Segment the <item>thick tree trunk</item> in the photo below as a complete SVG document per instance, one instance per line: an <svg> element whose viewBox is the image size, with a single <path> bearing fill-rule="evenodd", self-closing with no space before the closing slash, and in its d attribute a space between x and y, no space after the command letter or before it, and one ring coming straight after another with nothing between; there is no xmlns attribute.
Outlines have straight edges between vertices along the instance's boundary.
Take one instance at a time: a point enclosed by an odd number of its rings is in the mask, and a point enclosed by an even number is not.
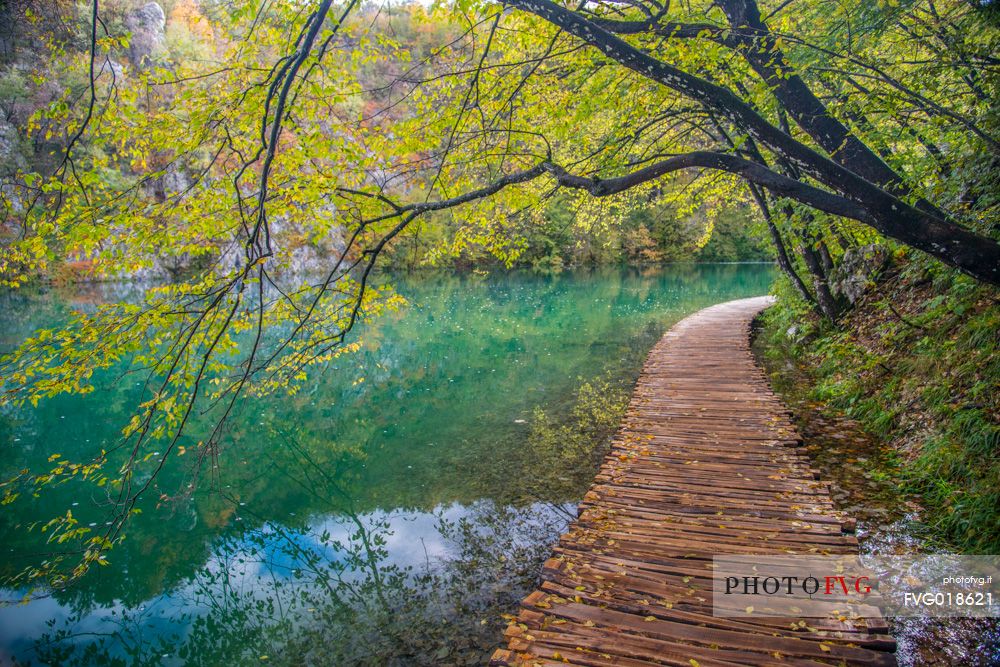
<svg viewBox="0 0 1000 667"><path fill-rule="evenodd" d="M817 244L817 249L825 274L829 275L835 267L834 262L827 245L820 237L814 237Z"/></svg>
<svg viewBox="0 0 1000 667"><path fill-rule="evenodd" d="M814 287L817 297L817 302L823 315L832 322L836 322L838 311L836 301L830 291L828 281L817 252L812 248L807 239L803 239L800 245L800 252L807 267L813 278Z"/></svg>
<svg viewBox="0 0 1000 667"><path fill-rule="evenodd" d="M636 48L571 10L547 0L505 0L508 5L535 14L593 47L621 65L705 105L723 115L762 144L799 167L803 172L844 196L860 204L868 212L864 222L883 234L932 255L982 281L1000 286L1000 243L962 228L953 221L934 212L917 209L880 186L824 156L780 130L761 116L746 102L729 90L663 62Z"/></svg>
<svg viewBox="0 0 1000 667"><path fill-rule="evenodd" d="M739 43L739 49L749 64L771 88L772 93L802 129L810 135L835 161L871 182L887 189L894 194L904 194L906 190L897 174L874 152L828 111L823 103L793 69L775 43L773 35L762 21L756 2L752 0L719 0L718 4L723 10L732 28L732 38Z"/></svg>

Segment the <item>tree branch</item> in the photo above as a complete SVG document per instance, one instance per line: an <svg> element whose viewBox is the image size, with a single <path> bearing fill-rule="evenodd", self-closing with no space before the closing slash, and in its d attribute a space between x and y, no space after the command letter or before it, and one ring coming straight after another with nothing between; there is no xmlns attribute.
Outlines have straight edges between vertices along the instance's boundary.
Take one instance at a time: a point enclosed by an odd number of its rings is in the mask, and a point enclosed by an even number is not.
<svg viewBox="0 0 1000 667"><path fill-rule="evenodd" d="M730 90L657 59L617 37L580 15L549 0L504 0L505 4L533 14L585 42L622 66L717 111L761 143L813 178L867 210L864 221L879 232L932 255L980 280L1000 286L1000 244L990 238L967 230L937 212L918 209L874 183L828 158L774 126L742 99Z"/></svg>
<svg viewBox="0 0 1000 667"><path fill-rule="evenodd" d="M589 178L573 175L557 165L550 163L545 163L545 170L555 177L561 186L582 189L597 197L612 195L679 170L691 168L704 168L724 171L737 175L778 195L791 198L826 212L865 222L871 222L871 216L865 208L851 200L779 174L761 165L733 155L711 151L694 151L666 159L624 176L609 179Z"/></svg>

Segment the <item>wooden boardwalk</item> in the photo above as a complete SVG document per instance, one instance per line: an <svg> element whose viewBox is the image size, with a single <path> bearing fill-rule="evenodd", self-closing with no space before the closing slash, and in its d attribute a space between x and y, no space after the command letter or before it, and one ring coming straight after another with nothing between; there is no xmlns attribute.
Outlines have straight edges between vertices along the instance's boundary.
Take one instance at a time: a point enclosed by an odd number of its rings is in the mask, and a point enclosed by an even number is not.
<svg viewBox="0 0 1000 667"><path fill-rule="evenodd" d="M797 448L801 443L784 405L773 393L749 350L749 329L753 317L771 302L766 297L727 302L701 311L678 323L652 348L622 426L575 520L543 567L541 586L523 600L521 611L506 631L508 647L495 652L491 665L683 666L744 665L895 665L895 643L881 618L858 623L812 620L765 618L717 618L712 616L712 555L728 554L855 553L858 547L851 523L835 511L826 487Z"/></svg>

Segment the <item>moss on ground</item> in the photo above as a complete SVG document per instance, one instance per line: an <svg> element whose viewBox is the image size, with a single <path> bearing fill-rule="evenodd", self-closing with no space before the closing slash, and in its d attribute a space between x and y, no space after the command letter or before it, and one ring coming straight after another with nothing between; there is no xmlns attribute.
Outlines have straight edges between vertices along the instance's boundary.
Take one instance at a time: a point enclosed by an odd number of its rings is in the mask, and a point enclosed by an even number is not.
<svg viewBox="0 0 1000 667"><path fill-rule="evenodd" d="M965 553L997 553L1000 548L1000 304L1000 292L935 263L898 254L891 267L835 326L818 319L787 285L778 284L779 304L763 315L761 335L766 357L772 368L793 364L807 376L808 396L824 410L837 412L857 421L869 433L890 447L899 463L891 468L903 491L917 499L923 509L921 516L930 538Z"/></svg>

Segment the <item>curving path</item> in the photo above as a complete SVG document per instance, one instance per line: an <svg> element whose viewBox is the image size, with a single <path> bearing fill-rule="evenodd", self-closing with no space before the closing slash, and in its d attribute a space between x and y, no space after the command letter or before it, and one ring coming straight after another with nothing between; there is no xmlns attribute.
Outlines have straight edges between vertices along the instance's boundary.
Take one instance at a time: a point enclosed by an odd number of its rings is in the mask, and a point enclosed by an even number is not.
<svg viewBox="0 0 1000 667"><path fill-rule="evenodd" d="M748 346L751 320L773 301L765 297L734 301L707 308L677 323L652 349L636 387L625 420L591 488L579 506L579 516L564 534L543 569L540 587L523 600L520 613L506 631L508 647L495 652L491 665L574 665L636 667L651 665L706 667L717 665L895 665L895 644L881 618L858 623L810 620L804 629L793 619L712 617L711 556L718 554L854 553L858 549L852 523L835 510L825 485L796 448L801 442L781 401L772 393Z"/></svg>

